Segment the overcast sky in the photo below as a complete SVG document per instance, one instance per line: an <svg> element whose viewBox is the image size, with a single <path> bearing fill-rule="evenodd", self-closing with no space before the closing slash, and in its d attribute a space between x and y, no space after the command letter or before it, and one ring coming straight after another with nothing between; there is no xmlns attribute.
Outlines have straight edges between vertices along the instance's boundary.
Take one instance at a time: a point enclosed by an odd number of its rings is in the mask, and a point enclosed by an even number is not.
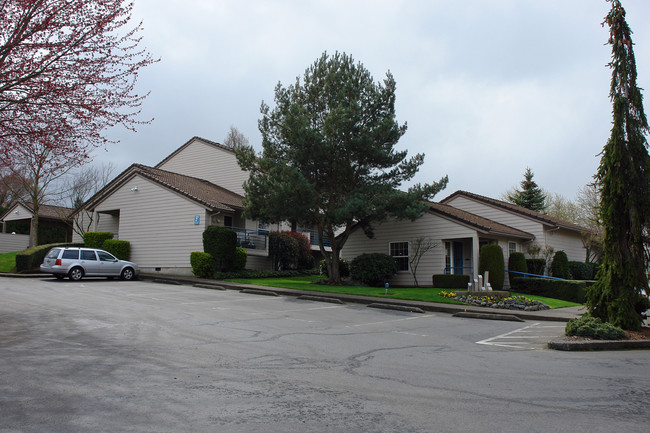
<svg viewBox="0 0 650 433"><path fill-rule="evenodd" d="M137 133L114 129L108 136L121 142L96 151L96 161L116 163L116 175L135 162L153 166L195 135L222 143L232 124L261 152L261 136L257 128L262 100L272 106L276 83L291 84L324 52L346 52L364 65L379 82L389 70L397 81L397 118L409 126L396 148L427 155L415 182L430 182L448 174L449 186L435 198L439 200L459 189L497 198L520 182L527 166L533 170L537 184L546 190L573 198L579 189L592 180L611 127L610 82L608 28L600 26L611 5L604 0L415 0L329 1L287 0L261 1L245 0L136 0L134 21L144 20L143 44L161 61L140 74L139 89L152 91L143 106L142 118L155 118L151 124L142 126ZM650 2L646 0L622 0L635 44L639 87L650 90ZM650 110L646 92L646 113Z"/></svg>

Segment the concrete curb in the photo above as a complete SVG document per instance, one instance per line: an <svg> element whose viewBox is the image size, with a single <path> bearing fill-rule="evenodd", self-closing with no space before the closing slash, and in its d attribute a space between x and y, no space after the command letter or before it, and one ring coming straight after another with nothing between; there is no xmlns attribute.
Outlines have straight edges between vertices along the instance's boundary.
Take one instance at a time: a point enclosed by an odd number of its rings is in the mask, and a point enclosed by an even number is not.
<svg viewBox="0 0 650 433"><path fill-rule="evenodd" d="M516 315L508 314L485 313L465 312L459 312L452 315L454 316L452 317L472 318L488 320L495 320L512 321L523 322L525 321Z"/></svg>
<svg viewBox="0 0 650 433"><path fill-rule="evenodd" d="M562 351L618 351L623 350L650 349L650 340L556 340L548 343L547 347L550 349Z"/></svg>

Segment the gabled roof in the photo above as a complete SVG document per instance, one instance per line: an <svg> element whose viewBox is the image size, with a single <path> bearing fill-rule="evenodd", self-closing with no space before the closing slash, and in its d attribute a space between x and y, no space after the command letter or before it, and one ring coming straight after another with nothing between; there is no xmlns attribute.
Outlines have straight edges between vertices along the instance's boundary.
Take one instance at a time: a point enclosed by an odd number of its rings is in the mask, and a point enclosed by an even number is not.
<svg viewBox="0 0 650 433"><path fill-rule="evenodd" d="M54 220L64 221L68 220L74 211L73 208L43 204L40 204L38 214L40 218ZM33 206L24 201L20 201L12 204L5 213L1 216L0 220L4 220L6 216L15 210L17 206L21 206L28 210L33 216Z"/></svg>
<svg viewBox="0 0 650 433"><path fill-rule="evenodd" d="M551 216L503 201L494 199L465 191L460 190L443 199L440 203L445 204L449 203L452 199L460 196L492 206L516 214L535 220L543 224L551 226L555 228L561 228L581 232L588 232L589 229Z"/></svg>
<svg viewBox="0 0 650 433"><path fill-rule="evenodd" d="M189 140L165 158L154 167L158 168L171 159L195 141L200 141L210 146L232 153L235 153L231 148L216 142L212 141L196 136L195 136Z"/></svg>
<svg viewBox="0 0 650 433"><path fill-rule="evenodd" d="M533 240L535 236L531 234L477 215L462 210L446 204L439 203L427 202L431 212L453 220L476 229L482 233L506 236L526 240Z"/></svg>
<svg viewBox="0 0 650 433"><path fill-rule="evenodd" d="M242 196L205 180L138 164L133 164L118 176L110 183L92 197L84 204L83 208L92 208L98 205L102 200L135 176L138 175L186 197L212 210L221 210L232 211L243 208Z"/></svg>

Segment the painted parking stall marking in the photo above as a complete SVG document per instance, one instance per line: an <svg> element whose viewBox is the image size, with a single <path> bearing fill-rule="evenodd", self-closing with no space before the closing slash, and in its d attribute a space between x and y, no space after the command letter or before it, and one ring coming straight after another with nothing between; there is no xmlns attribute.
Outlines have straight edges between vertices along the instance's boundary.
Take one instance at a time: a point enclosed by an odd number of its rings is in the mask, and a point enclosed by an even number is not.
<svg viewBox="0 0 650 433"><path fill-rule="evenodd" d="M559 324L543 323L538 322L527 326L502 334L479 341L475 344L487 345L515 349L531 350L544 349L549 341L564 335L565 324Z"/></svg>

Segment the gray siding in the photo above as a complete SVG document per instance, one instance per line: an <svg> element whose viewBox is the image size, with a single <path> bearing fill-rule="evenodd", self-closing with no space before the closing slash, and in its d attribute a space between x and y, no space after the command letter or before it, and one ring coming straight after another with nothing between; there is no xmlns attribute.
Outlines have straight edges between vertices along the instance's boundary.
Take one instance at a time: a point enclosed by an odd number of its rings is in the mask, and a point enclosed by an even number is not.
<svg viewBox="0 0 650 433"><path fill-rule="evenodd" d="M29 247L29 235L22 234L0 233L0 253L13 252L17 251L21 251Z"/></svg>
<svg viewBox="0 0 650 433"><path fill-rule="evenodd" d="M207 180L228 190L242 195L244 194L243 185L244 181L248 179L248 172L244 171L240 169L233 152L210 145L198 139L194 139L190 144L158 168L169 171L185 175Z"/></svg>

